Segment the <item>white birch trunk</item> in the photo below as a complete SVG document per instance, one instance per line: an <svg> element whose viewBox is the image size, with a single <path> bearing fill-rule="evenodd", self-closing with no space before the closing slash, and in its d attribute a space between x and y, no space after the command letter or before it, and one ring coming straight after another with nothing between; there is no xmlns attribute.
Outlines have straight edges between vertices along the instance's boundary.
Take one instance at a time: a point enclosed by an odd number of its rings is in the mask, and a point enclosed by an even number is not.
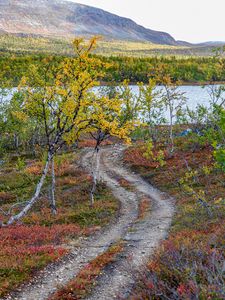
<svg viewBox="0 0 225 300"><path fill-rule="evenodd" d="M99 148L96 154L96 179L98 183L100 180L100 150Z"/></svg>
<svg viewBox="0 0 225 300"><path fill-rule="evenodd" d="M35 193L34 195L28 203L23 209L20 213L11 217L8 222L7 225L10 225L17 221L26 215L27 213L37 201L38 199L42 188L49 169L49 164L52 158L52 155L48 154L48 156L43 173L36 187Z"/></svg>
<svg viewBox="0 0 225 300"><path fill-rule="evenodd" d="M51 191L51 204L52 214L56 215L57 213L56 205L55 192L55 177L54 162L54 158L53 156L51 161L52 163L51 168L52 176L51 174L52 178Z"/></svg>
<svg viewBox="0 0 225 300"><path fill-rule="evenodd" d="M174 145L173 132L173 121L172 110L170 110L170 136L171 144L171 148L170 152L173 153L174 149Z"/></svg>
<svg viewBox="0 0 225 300"><path fill-rule="evenodd" d="M99 174L100 168L100 150L98 149L96 149L94 153L92 168L93 179L93 183L90 195L90 205L93 206L94 204L94 195L96 190L97 184L100 178L99 179L100 173Z"/></svg>

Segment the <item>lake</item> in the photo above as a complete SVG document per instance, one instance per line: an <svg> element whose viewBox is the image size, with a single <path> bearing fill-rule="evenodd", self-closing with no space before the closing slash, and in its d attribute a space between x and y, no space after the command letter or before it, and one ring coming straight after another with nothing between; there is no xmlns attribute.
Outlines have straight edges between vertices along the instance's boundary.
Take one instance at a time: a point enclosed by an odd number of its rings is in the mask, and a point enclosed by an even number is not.
<svg viewBox="0 0 225 300"><path fill-rule="evenodd" d="M197 104L201 104L207 106L209 105L210 97L207 91L207 86L204 87L204 88L201 86L181 86L177 89L179 89L179 91L187 93L185 95L187 98L187 103L190 108L195 108ZM129 87L131 87L133 92L136 94L138 93L138 87L137 85L133 85ZM10 96L7 96L6 99L10 99ZM162 89L162 87L157 87L157 89ZM15 91L15 89L12 90ZM225 97L225 92L224 95Z"/></svg>
<svg viewBox="0 0 225 300"><path fill-rule="evenodd" d="M205 107L209 107L211 99L209 93L209 87L211 86L203 86L205 87L199 86L179 86L178 89L179 92L185 93L184 95L187 99L187 101L185 105L184 104L184 108L187 106L194 111L198 104L199 105L204 105ZM137 85L132 85L130 86L134 94L138 95L139 91L139 89ZM169 111L165 111L164 116L167 121L169 120ZM156 88L156 90L161 90L165 89L161 86ZM225 91L223 94L223 98L225 98ZM219 88L219 85L215 86Z"/></svg>
<svg viewBox="0 0 225 300"><path fill-rule="evenodd" d="M207 90L207 86L204 87L204 88L201 86L181 86L177 89L181 92L184 92L187 99L187 105L192 109L196 108L196 107L199 103L200 105L209 106L210 98L209 94ZM137 94L138 92L138 86L131 86L133 91ZM157 87L157 89L164 89L161 87Z"/></svg>
<svg viewBox="0 0 225 300"><path fill-rule="evenodd" d="M187 103L186 105L191 109L195 109L198 104L203 105L207 107L209 106L210 98L208 91L208 88L206 88L210 86L205 86L204 88L201 86L180 86L178 89L179 91L184 92L187 99ZM138 94L138 87L137 85L134 85L130 86L134 94ZM11 96L9 94L6 98L5 96L5 100L9 100ZM166 112L165 115L166 118L168 118L168 112ZM162 89L162 87L158 87L155 89ZM223 94L224 98L225 96L225 91ZM16 89L13 89L13 93L15 90ZM95 90L97 89L99 88L95 88Z"/></svg>
<svg viewBox="0 0 225 300"><path fill-rule="evenodd" d="M199 86L181 86L177 89L181 92L184 92L187 99L187 105L192 109L194 109L198 104L206 106L209 106L210 98L208 91L208 87L210 86L203 86L205 87ZM139 89L137 85L132 85L130 86L134 94L138 95L138 89ZM158 87L155 89L159 90L164 88L163 87ZM225 98L225 91L223 95ZM219 86L218 84L217 88Z"/></svg>

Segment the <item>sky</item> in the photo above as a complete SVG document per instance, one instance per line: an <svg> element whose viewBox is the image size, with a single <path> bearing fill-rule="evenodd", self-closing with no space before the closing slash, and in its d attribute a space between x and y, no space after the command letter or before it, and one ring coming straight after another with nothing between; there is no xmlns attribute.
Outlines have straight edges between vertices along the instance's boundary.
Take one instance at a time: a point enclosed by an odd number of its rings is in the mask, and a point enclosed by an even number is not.
<svg viewBox="0 0 225 300"><path fill-rule="evenodd" d="M225 18L224 14L225 10L225 0L69 0L71 1L93 6L98 7L121 16L130 18L139 24L151 29L168 32L177 40L183 40L195 43L207 41L225 41Z"/></svg>

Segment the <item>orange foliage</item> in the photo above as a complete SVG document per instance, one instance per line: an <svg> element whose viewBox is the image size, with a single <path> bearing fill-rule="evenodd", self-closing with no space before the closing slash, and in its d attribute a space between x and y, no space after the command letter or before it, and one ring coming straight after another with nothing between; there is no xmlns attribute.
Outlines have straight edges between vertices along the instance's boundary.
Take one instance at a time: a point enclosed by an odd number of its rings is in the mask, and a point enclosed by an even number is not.
<svg viewBox="0 0 225 300"><path fill-rule="evenodd" d="M15 198L15 196L8 192L1 191L0 194L0 203L2 203L6 201L14 200Z"/></svg>
<svg viewBox="0 0 225 300"><path fill-rule="evenodd" d="M146 197L144 197L140 200L139 207L139 218L144 218L147 212L148 213L150 209L150 199Z"/></svg>
<svg viewBox="0 0 225 300"><path fill-rule="evenodd" d="M96 144L96 141L92 139L86 139L81 141L80 141L78 145L79 148L91 147L94 148ZM111 145L114 143L110 140L105 140L107 141L104 141L100 144L103 146L107 145Z"/></svg>
<svg viewBox="0 0 225 300"><path fill-rule="evenodd" d="M92 261L85 267L81 270L74 280L73 280L64 288L55 293L49 300L72 300L80 299L87 295L94 283L96 279L100 274L103 269L110 263L114 261L118 253L122 252L122 245L119 244L111 247L105 252Z"/></svg>
<svg viewBox="0 0 225 300"><path fill-rule="evenodd" d="M43 167L41 162L38 162L34 163L30 165L27 168L26 166L25 172L30 175L41 175L42 171L42 169Z"/></svg>
<svg viewBox="0 0 225 300"><path fill-rule="evenodd" d="M26 226L22 225L4 228L1 228L0 233L0 257L5 258L0 260L1 279L0 280L0 296L2 296L11 288L28 278L36 269L56 260L66 254L68 251L58 245L62 244L68 237L80 234L80 227L76 225L71 224L69 225L55 225L51 227L47 227L35 225L36 226ZM10 271L11 276L8 275Z"/></svg>
<svg viewBox="0 0 225 300"><path fill-rule="evenodd" d="M221 205L214 204L214 200L219 198L224 199L224 174L218 170L213 169L213 156L212 149L207 145L201 147L194 150L189 148L185 150L181 147L174 152L172 156L165 155L166 165L157 171L155 164L149 159L143 157L144 150L142 144L129 149L125 153L125 161L127 162L147 180L161 189L176 197L177 208L170 234L167 240L161 243L161 246L148 265L148 270L141 276L141 280L137 284L130 299L158 299L157 295L164 295L169 299L222 299L223 287L224 283L221 274L224 262L224 240L225 232L224 209ZM182 187L178 184L178 180L184 176L188 169L195 170L200 170L204 167L212 168L212 172L208 173L201 172L194 184L195 190L204 189L208 201L207 204L211 214L195 200L193 200L191 193L182 193Z"/></svg>

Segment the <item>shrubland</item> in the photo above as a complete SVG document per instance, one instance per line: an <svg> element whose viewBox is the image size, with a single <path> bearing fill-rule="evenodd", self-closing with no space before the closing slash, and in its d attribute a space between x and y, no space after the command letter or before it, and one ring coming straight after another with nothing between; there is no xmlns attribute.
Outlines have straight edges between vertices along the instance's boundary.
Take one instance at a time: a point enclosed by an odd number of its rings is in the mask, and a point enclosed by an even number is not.
<svg viewBox="0 0 225 300"><path fill-rule="evenodd" d="M118 209L118 203L104 184L98 186L97 193L93 207L89 206L89 195L92 182L91 177L75 164L79 154L70 153L57 155L55 164L56 180L57 210L57 215L52 215L49 200L49 193L50 173L48 175L38 203L33 208L31 212L20 222L13 226L0 228L1 259L0 268L0 296L13 289L21 283L28 280L40 269L48 264L56 261L69 253L70 247L70 241L79 237L92 235L95 231L99 230L113 219ZM14 213L20 210L20 204L32 195L38 177L42 172L43 162L38 158L23 158L23 169L18 169L18 158L13 156L3 163L1 168L0 177L0 211L2 222L7 217L2 212Z"/></svg>
<svg viewBox="0 0 225 300"><path fill-rule="evenodd" d="M146 125L137 131L135 135L135 145L127 149L124 156L125 162L129 164L131 168L151 184L174 198L176 205L176 212L169 235L167 240L162 243L147 265L146 270L135 276L136 282L134 289L129 299L224 299L224 252L225 182L224 164L225 162L224 99L219 90L216 90L208 108L198 107L195 112L183 111L183 121L180 125L181 111L177 111L171 139L171 125L155 125L154 119L160 115L149 114ZM169 93L166 94L172 102L177 102L177 97L182 100L179 94ZM154 95L151 84L148 99L153 99ZM160 105L167 106L167 99L162 99ZM151 111L156 107L144 106ZM171 89L170 82L167 88Z"/></svg>
<svg viewBox="0 0 225 300"><path fill-rule="evenodd" d="M131 298L136 299L223 299L224 226L225 116L224 85L217 86L215 81L224 79L224 59L220 57L179 59L171 58L155 58L137 59L125 57L109 58L92 55L91 51L95 48L96 38L85 44L82 39L76 39L73 44L75 52L72 57L42 56L1 57L0 150L0 203L1 225L0 232L1 254L4 258L0 266L2 295L31 276L40 268L66 254L69 249L62 244L68 243L71 238L89 234L110 222L118 208L117 203L104 184L100 182L99 171L101 146L113 142L112 136L118 141L135 142L125 153L124 160L148 181L175 198L177 210L168 239L163 242L144 272L139 273ZM179 91L180 80L209 81L213 84L206 88L211 99L208 107L198 105L195 110L188 108L186 96ZM95 264L100 263L103 267L112 261L120 248L115 247L89 264L88 270L81 271L79 279L88 283L87 291L101 270ZM83 146L93 147L92 168L92 177L78 167L80 158L78 149ZM98 86L100 80L122 82L116 87L112 85L102 88L96 95L91 88ZM86 290L76 280L70 284L78 296ZM139 81L139 94L133 95L129 80ZM148 208L143 198L140 208L139 218L143 218ZM68 288L56 295L56 299L68 293ZM124 181L120 184L129 188L129 182ZM169 119L165 119L165 110L169 113ZM162 89L155 89L159 83ZM18 88L13 88L18 82Z"/></svg>
<svg viewBox="0 0 225 300"><path fill-rule="evenodd" d="M78 145L79 141L88 137L94 141L93 152L98 153L100 144L106 141L111 135L125 140L129 140L129 133L132 128L132 120L123 119L122 99L95 95L90 89L98 84L97 79L102 73L102 62L98 59L91 56L90 52L97 42L94 38L86 45L82 39L76 39L74 43L75 56L72 60L65 57L58 65L51 58L45 58L45 66L32 65L27 74L21 78L18 88L10 91L8 87L13 85L12 81L5 80L6 69L2 69L2 97L0 115L1 136L0 134L1 156L0 191L1 254L4 258L0 267L1 277L1 296L22 282L29 279L37 270L65 255L69 251L64 245L72 238L90 234L109 223L118 209L117 202L105 186L95 175L89 176L77 166L80 162ZM90 165L94 163L95 158L91 158ZM93 174L98 172L93 167ZM9 100L4 98L9 94ZM91 195L91 206L89 199Z"/></svg>

